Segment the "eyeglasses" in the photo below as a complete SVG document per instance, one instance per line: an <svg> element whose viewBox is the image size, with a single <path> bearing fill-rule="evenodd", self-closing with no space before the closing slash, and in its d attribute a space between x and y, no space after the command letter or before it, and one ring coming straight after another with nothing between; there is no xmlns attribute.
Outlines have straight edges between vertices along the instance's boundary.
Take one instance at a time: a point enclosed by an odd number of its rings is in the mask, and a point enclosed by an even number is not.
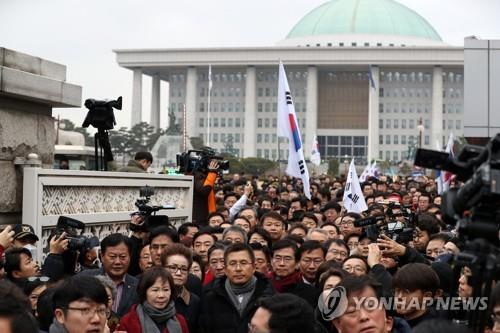
<svg viewBox="0 0 500 333"><path fill-rule="evenodd" d="M348 253L344 251L340 251L332 249L333 250L327 251L330 253L334 255L334 256L338 256L347 257Z"/></svg>
<svg viewBox="0 0 500 333"><path fill-rule="evenodd" d="M98 316L102 318L106 318L110 315L110 311L106 308L82 308L68 307L65 309L75 311L79 311L82 317L89 318L93 317L97 312Z"/></svg>
<svg viewBox="0 0 500 333"><path fill-rule="evenodd" d="M26 279L30 282L40 281L41 282L47 282L51 279L50 278L46 276L42 276L38 277L36 276L32 276L34 277L29 277Z"/></svg>
<svg viewBox="0 0 500 333"><path fill-rule="evenodd" d="M348 272L351 273L355 271L358 272L362 273L366 271L366 269L364 267L360 266L344 266L343 269Z"/></svg>
<svg viewBox="0 0 500 333"><path fill-rule="evenodd" d="M232 261L228 263L227 266L228 267L233 269L238 267L239 265L242 268L246 268L248 266L253 264L253 262L243 261L238 262L236 261Z"/></svg>
<svg viewBox="0 0 500 333"><path fill-rule="evenodd" d="M184 266L171 265L167 265L166 268L173 274L177 273L179 271L183 274L187 274L188 272L188 267Z"/></svg>

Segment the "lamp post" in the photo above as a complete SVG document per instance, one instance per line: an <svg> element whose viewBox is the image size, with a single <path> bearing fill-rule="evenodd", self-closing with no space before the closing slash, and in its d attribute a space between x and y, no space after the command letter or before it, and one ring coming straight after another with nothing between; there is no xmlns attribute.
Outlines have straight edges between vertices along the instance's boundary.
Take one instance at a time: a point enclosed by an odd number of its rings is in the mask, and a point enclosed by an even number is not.
<svg viewBox="0 0 500 333"><path fill-rule="evenodd" d="M425 128L422 124L422 118L420 118L419 122L419 126L418 124L417 129L419 133L419 148L422 148L422 136L425 129Z"/></svg>
<svg viewBox="0 0 500 333"><path fill-rule="evenodd" d="M344 173L347 179L348 171L348 167L349 163L348 156L347 153L344 157Z"/></svg>

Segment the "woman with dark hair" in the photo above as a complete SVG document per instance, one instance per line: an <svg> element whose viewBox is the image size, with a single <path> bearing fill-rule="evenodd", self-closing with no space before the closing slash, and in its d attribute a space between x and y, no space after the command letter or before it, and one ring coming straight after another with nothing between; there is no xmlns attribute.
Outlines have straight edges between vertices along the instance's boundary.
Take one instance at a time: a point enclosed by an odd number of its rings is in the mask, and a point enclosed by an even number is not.
<svg viewBox="0 0 500 333"><path fill-rule="evenodd" d="M138 285L137 291L140 303L133 306L129 312L121 319L119 329L131 333L189 333L186 321L182 315L176 313L174 301L175 297L175 288L173 279L171 273L163 267L156 266L149 269L144 272Z"/></svg>
<svg viewBox="0 0 500 333"><path fill-rule="evenodd" d="M200 279L200 281L204 281L205 273L205 264L203 261L202 257L196 254L193 254L193 261L192 265L190 269L190 273Z"/></svg>
<svg viewBox="0 0 500 333"><path fill-rule="evenodd" d="M264 246L266 246L270 249L272 246L272 242L270 234L264 229L261 227L256 227L249 233L248 242L248 243L252 243L256 242L260 243Z"/></svg>

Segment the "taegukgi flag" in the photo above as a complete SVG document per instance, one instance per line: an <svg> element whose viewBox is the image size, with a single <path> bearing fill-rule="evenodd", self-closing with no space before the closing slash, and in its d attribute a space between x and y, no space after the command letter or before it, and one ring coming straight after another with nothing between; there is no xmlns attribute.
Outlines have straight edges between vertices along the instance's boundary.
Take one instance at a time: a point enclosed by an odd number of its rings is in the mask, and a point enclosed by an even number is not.
<svg viewBox="0 0 500 333"><path fill-rule="evenodd" d="M344 192L343 201L344 208L349 212L360 213L364 211L368 208L366 204L365 199L362 192L357 174L355 169L354 158L351 162Z"/></svg>
<svg viewBox="0 0 500 333"><path fill-rule="evenodd" d="M317 136L315 135L313 139L310 161L317 166L319 166L321 162L321 159L319 150L318 145Z"/></svg>
<svg viewBox="0 0 500 333"><path fill-rule="evenodd" d="M305 160L301 136L291 94L283 64L280 61L279 68L278 104L277 117L277 136L288 138L289 142L289 152L288 163L286 173L291 176L302 179L304 186L304 194L309 199L311 199L308 169Z"/></svg>

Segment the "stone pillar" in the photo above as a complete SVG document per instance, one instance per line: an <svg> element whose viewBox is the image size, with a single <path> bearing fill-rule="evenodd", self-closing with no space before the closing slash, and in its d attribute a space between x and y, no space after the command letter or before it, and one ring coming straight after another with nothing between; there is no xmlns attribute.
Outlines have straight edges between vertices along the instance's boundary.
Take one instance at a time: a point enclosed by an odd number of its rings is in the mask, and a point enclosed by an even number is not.
<svg viewBox="0 0 500 333"><path fill-rule="evenodd" d="M318 71L316 66L308 66L307 87L307 96L306 113L305 142L303 143L305 156L306 160L310 157L312 148L312 142L314 137L317 133L318 100Z"/></svg>
<svg viewBox="0 0 500 333"><path fill-rule="evenodd" d="M243 157L255 157L256 155L256 86L256 68L253 66L248 66L247 69L245 93L245 113L244 117L245 122L244 131L244 152Z"/></svg>
<svg viewBox="0 0 500 333"><path fill-rule="evenodd" d="M380 86L379 81L379 66L371 66L371 73L373 84L369 79L369 108L368 135L368 164L372 160L378 158L379 146L379 90Z"/></svg>
<svg viewBox="0 0 500 333"><path fill-rule="evenodd" d="M133 81L132 104L131 127L132 127L136 124L140 123L142 120L142 71L139 67L139 69L133 69Z"/></svg>
<svg viewBox="0 0 500 333"><path fill-rule="evenodd" d="M160 79L159 75L154 75L152 78L152 86L151 109L151 119L150 124L155 127L155 131L159 131L160 127Z"/></svg>
<svg viewBox="0 0 500 333"><path fill-rule="evenodd" d="M186 92L186 98L185 102L186 106L186 130L188 138L197 136L198 134L196 130L196 95L197 75L197 71L195 67L190 67L187 69ZM189 139L188 144L189 146Z"/></svg>
<svg viewBox="0 0 500 333"><path fill-rule="evenodd" d="M433 70L433 81L432 104L432 112L430 140L431 147L434 147L437 139L441 146L445 145L442 139L443 133L442 125L443 117L443 92L442 94L443 87L442 66L435 66Z"/></svg>
<svg viewBox="0 0 500 333"><path fill-rule="evenodd" d="M52 113L52 107L82 107L82 87L66 82L66 67L48 60L0 47L0 197L0 224L14 224L20 222L24 204L23 199L24 167L35 163L29 162L37 156L39 160L35 164L46 168L52 168L54 163L54 155L56 136L54 120ZM39 193L34 190L35 184L31 184L27 192ZM30 225L34 225L35 221L29 220Z"/></svg>

